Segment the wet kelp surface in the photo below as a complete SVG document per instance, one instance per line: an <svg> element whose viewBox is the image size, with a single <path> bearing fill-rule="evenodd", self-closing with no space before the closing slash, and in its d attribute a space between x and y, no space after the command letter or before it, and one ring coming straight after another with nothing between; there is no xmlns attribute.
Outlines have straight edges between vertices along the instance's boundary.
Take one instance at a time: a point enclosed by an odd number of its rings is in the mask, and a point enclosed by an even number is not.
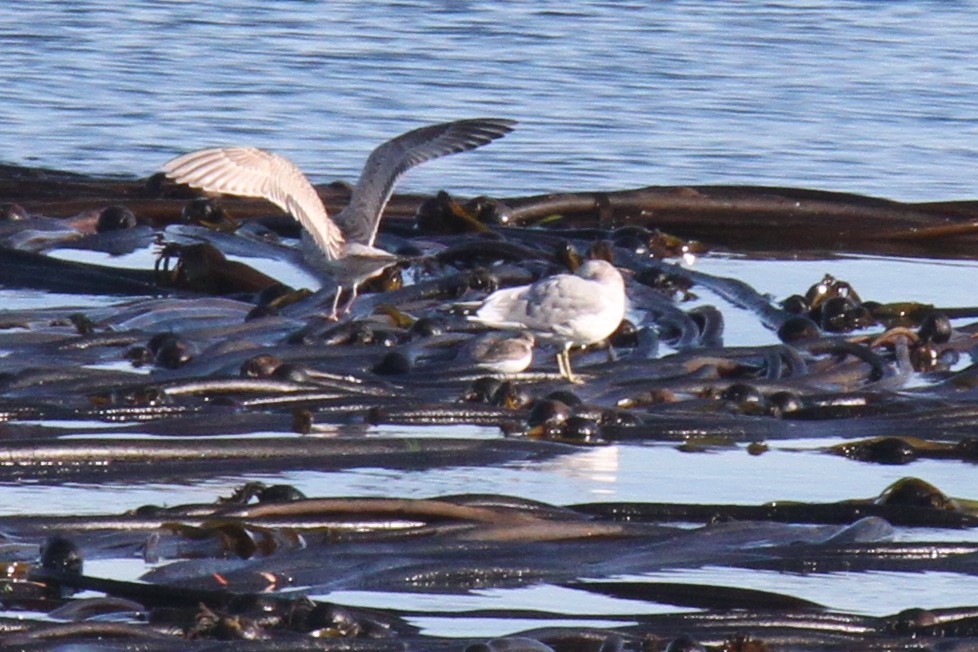
<svg viewBox="0 0 978 652"><path fill-rule="evenodd" d="M95 179L50 170L1 169L0 280L5 289L57 292L60 300L0 313L0 480L10 484L202 482L217 475L376 467L394 469L481 468L566 457L586 448L641 444L699 451L735 446L759 456L773 443L816 441L824 453L863 463L902 465L925 457L968 466L978 457L974 346L976 308L915 302L876 303L844 280L827 275L777 300L738 279L707 274L689 260L722 251L759 256L822 256L831 251L966 258L973 255L978 203L915 204L806 190L737 187L663 188L503 199L399 196L390 204L379 243L404 256L404 263L373 283L339 322L323 319L333 289L327 279L319 292L285 285L263 270L270 260L298 266L294 224L261 202L203 199L162 180ZM926 605L881 617L845 612L792 594L719 583L659 581L658 571L711 568L803 575L941 572L969 580L978 569L977 510L970 496L951 496L909 475L872 496L833 502L724 503L604 502L554 504L501 493L408 497L306 496L288 484L247 483L206 503L63 514L56 505L25 505L23 513L0 518L5 575L1 629L4 647L48 650L74 642L92 649L544 650L965 649L978 643L978 605ZM474 345L486 332L466 319L466 310L492 290L575 268L587 255L612 260L626 276L629 317L608 341L571 354L580 385L559 376L552 352L538 343L528 370L504 375L493 371ZM364 608L329 599L334 592L463 596L477 591L543 585L568 598L546 610L507 607L438 613L462 621L513 621L505 636L436 636L415 624L433 613L420 607ZM723 317L732 310L749 311L764 336L762 345L726 344ZM138 579L90 573L92 563L141 559ZM628 602L632 610L582 613L569 606L600 595ZM426 427L491 426L492 437L427 435ZM332 211L342 206L348 191L339 185L319 189ZM152 249L146 264L119 267L119 256ZM103 262L75 263L65 250L98 252ZM384 424L412 426L410 437L377 435ZM103 297L78 309L70 296ZM692 300L703 291L719 299L715 306Z"/></svg>

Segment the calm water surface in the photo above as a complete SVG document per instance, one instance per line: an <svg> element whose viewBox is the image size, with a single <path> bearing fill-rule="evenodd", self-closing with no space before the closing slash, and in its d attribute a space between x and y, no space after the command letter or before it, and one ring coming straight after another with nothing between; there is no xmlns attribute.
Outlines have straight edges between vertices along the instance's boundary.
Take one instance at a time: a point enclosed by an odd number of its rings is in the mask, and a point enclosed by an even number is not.
<svg viewBox="0 0 978 652"><path fill-rule="evenodd" d="M978 6L973 2L799 2L533 3L464 1L375 3L236 0L232 2L33 2L13 0L0 5L0 85L0 160L90 172L147 175L175 153L210 144L248 143L285 152L319 180L354 177L367 152L380 141L422 123L482 114L519 118L521 130L483 152L434 164L409 175L408 186L428 191L438 187L500 195L561 189L620 188L658 183L747 183L810 186L921 200L973 195L978 137Z"/></svg>
<svg viewBox="0 0 978 652"><path fill-rule="evenodd" d="M381 3L235 0L231 2L44 2L9 0L0 5L0 161L88 172L145 176L176 153L208 145L238 143L270 148L292 157L315 180L354 179L366 155L380 141L423 123L482 115L517 118L521 127L504 140L477 152L429 164L407 176L404 189L506 195L564 190L620 189L651 184L738 183L814 187L917 200L974 198L978 163L978 4L971 2L664 2L660 3L416 1ZM956 495L974 497L973 470L958 464L920 461L909 468L860 465L813 452L749 456L741 449L688 455L667 447L619 447L591 450L549 464L407 473L368 468L341 473L294 473L264 479L292 482L310 494L431 496L466 491L511 493L560 503L601 500L701 501L830 500L873 495L910 472ZM858 258L804 263L760 264L720 258L701 262L704 270L742 278L777 297L796 292L829 272L849 279L866 298L972 305L978 270L972 263ZM685 574L684 579L786 591L839 608L885 614L907 606L946 606L973 602L978 580L882 574L847 582L839 578L792 578L706 569ZM197 485L6 487L0 492L0 514L18 513L24 504L45 504L59 514L215 499L243 479L218 477ZM525 590L472 597L474 606L568 604L567 596ZM408 596L415 607L460 605L458 598ZM730 332L750 342L753 317L738 326L735 311ZM0 295L9 307L40 300L23 292ZM45 297L56 306L96 299ZM382 596L381 606L397 606L395 597ZM431 620L432 631L455 631ZM376 596L346 596L369 604ZM606 608L592 596L587 608Z"/></svg>

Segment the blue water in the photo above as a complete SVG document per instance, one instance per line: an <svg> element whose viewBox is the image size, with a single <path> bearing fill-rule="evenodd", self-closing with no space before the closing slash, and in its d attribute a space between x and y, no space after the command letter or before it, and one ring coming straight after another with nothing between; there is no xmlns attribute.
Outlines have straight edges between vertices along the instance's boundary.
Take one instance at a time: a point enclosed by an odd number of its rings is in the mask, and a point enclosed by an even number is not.
<svg viewBox="0 0 978 652"><path fill-rule="evenodd" d="M292 156L316 181L354 178L368 151L383 139L427 122L482 115L513 117L523 123L516 133L480 152L432 164L409 174L404 187L425 192L438 188L498 195L589 188L613 189L660 183L740 183L790 185L854 191L906 199L973 197L978 145L978 6L972 2L665 2L661 3L414 1L383 3L236 0L232 2L6 1L0 8L0 160L90 172L148 175L175 153L207 145L247 142Z"/></svg>
<svg viewBox="0 0 978 652"><path fill-rule="evenodd" d="M89 172L146 176L175 154L208 145L238 143L270 148L291 157L316 181L354 179L370 149L385 139L425 123L483 115L517 118L518 130L483 150L426 164L407 175L401 188L424 192L444 188L463 194L507 195L582 189L620 189L651 184L767 184L853 191L908 200L975 198L978 167L978 2L543 2L413 1L378 3L238 0L151 2L5 0L0 6L0 161ZM755 459L740 449L694 456L666 448L615 445L539 466L404 473L372 469L265 477L294 483L311 495L349 494L424 497L467 491L502 492L557 502L612 500L704 501L831 500L873 495L908 472L935 483L950 494L973 498L973 469L955 463L923 462L908 468L864 466L818 454L778 451ZM822 261L795 281L787 269L720 258L702 261L703 269L737 276L781 297L828 272L846 276L868 299L918 298L945 305L972 305L976 264L862 259ZM838 607L885 614L908 606L947 606L972 602L977 580L879 574L872 578L792 578L696 572L692 579L788 591ZM241 483L241 477L219 477L197 485L3 487L0 514L20 513L24 504L47 504L55 514L130 508L146 502L208 501ZM479 606L518 603L489 594ZM554 604L550 593L529 604ZM459 632L449 623L433 631Z"/></svg>

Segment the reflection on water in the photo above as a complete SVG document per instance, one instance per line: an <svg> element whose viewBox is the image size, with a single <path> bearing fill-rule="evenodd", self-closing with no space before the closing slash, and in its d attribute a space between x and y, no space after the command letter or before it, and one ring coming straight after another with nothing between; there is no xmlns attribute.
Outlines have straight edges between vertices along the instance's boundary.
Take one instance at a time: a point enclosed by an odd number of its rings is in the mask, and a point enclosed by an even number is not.
<svg viewBox="0 0 978 652"><path fill-rule="evenodd" d="M410 471L366 467L338 472L295 471L278 474L252 474L246 479L274 483L290 483L311 496L329 495L398 496L409 498L428 498L461 493L503 493L558 504L604 501L632 501L757 504L775 500L803 500L823 502L875 496L893 482L909 474L935 484L951 496L972 497L973 476L969 467L933 459L915 462L912 468L863 464L819 452L818 448L833 445L839 440L772 443L770 453L751 457L742 446L712 449L702 453L685 453L667 445L617 445L583 450L540 463L523 462L494 467L457 467ZM216 497L230 494L243 479L216 477L192 486L119 484L49 486L24 483L6 486L0 494L0 515L21 513L23 506L45 497L45 504L56 506L59 513L102 513L113 505L119 512L146 504L171 505L187 502L212 502ZM372 434L390 435L384 428L372 428Z"/></svg>
<svg viewBox="0 0 978 652"><path fill-rule="evenodd" d="M596 447L588 451L574 454L572 460L566 457L542 465L545 470L549 470L562 478L563 482L576 482L583 481L589 484L595 500L601 500L600 495L611 496L615 494L615 487L621 476L620 454L622 450L620 446Z"/></svg>

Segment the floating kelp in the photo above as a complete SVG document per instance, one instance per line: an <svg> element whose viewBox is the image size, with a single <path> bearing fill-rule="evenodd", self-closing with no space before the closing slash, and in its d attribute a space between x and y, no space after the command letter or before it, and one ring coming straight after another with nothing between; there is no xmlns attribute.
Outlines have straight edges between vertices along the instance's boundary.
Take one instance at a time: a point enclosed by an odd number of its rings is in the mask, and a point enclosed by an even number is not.
<svg viewBox="0 0 978 652"><path fill-rule="evenodd" d="M884 520L852 513L849 526L805 526L746 520L719 522L692 529L617 519L644 506L582 505L566 508L502 496L461 495L429 500L375 498L307 499L290 488L251 485L212 505L143 506L121 515L5 517L0 525L20 545L6 548L5 604L77 622L78 628L60 628L27 619L6 626L17 645L111 635L177 645L176 635L192 639L295 641L294 636L332 628L329 641L319 641L322 650L371 649L375 639L400 641L403 649L462 649L477 642L424 637L407 622L415 612L395 609L373 610L297 597L294 586L313 593L345 587L402 592L455 592L547 582L578 591L608 595L636 602L632 614L578 614L580 621L632 621L634 625L606 630L600 635L621 641L620 650L647 649L653 638L663 645L684 633L708 645L744 632L767 645L844 645L857 640L884 647L921 635L937 638L974 637L974 609L943 610L876 618L833 612L817 603L782 594L732 587L650 581L614 581L620 574L666 568L726 565L753 568L789 568L804 563L809 573L829 572L843 566L851 573L875 569L935 570L970 575L978 572L978 545L890 542L893 530ZM166 564L134 583L85 575L83 561L134 553ZM494 617L541 619L547 614L518 610L482 610L456 615L467 620ZM662 603L704 609L701 613L656 616L642 613L639 603ZM527 631L525 646L552 644L556 630ZM565 628L559 638L578 641L597 634ZM697 505L670 505L656 513L692 514ZM116 630L102 630L99 616L111 615L121 627ZM81 589L106 594L106 599L72 597ZM798 505L797 515L804 521L806 505Z"/></svg>
<svg viewBox="0 0 978 652"><path fill-rule="evenodd" d="M358 296L350 314L337 321L324 318L336 291L329 279L308 290L270 275L263 262L298 268L295 225L263 203L225 197L218 205L162 180L97 179L57 172L0 167L0 202L10 202L0 238L0 286L74 294L80 302L0 311L0 481L56 486L69 482L196 483L215 477L363 468L426 470L520 465L634 444L668 450L796 454L805 439L810 455L866 470L854 460L907 464L925 457L961 466L974 462L978 403L973 356L978 308L912 300L881 303L842 277L820 274L778 298L738 278L706 272L681 261L719 250L768 255L822 255L824 249L953 257L971 255L978 219L975 202L915 204L809 190L717 187L660 188L502 199L395 196L377 241L403 261ZM24 650L100 644L158 649L495 650L817 649L913 649L938 641L947 648L975 644L975 608L964 605L874 617L842 611L789 592L648 576L707 568L809 575L941 572L968 579L978 571L974 504L909 478L870 498L828 502L674 503L651 500L554 505L507 495L306 497L293 487L250 484L215 504L133 506L126 514L58 515L44 505L1 519L5 607L26 617L0 620L0 643ZM587 257L609 260L623 273L630 306L626 319L608 339L571 352L577 385L563 379L545 342L510 336L517 360L490 358L489 347L507 339L468 319L488 293L577 269ZM476 608L463 613L401 608L371 610L327 598L337 591L462 596L540 586L636 602L628 613ZM469 623L492 619L539 621L542 627L495 638L430 636L413 623L427 614ZM748 316L767 340L747 346L728 346L725 322L733 310ZM147 564L138 582L99 576L82 566L125 559ZM334 211L348 200L348 189L338 185L317 189ZM51 251L93 251L103 264L65 261ZM483 426L479 438L431 432L442 426ZM696 613L649 614L651 604L699 609ZM123 253L143 257L133 268L115 266ZM405 435L389 436L377 426L406 426ZM579 626L547 627L556 618Z"/></svg>

